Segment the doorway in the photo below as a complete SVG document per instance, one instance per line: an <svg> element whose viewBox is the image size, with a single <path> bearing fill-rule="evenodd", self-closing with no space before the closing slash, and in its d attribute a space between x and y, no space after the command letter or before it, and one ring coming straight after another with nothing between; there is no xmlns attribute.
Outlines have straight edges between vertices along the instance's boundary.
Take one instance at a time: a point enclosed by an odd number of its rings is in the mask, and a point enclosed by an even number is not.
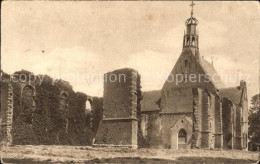
<svg viewBox="0 0 260 164"><path fill-rule="evenodd" d="M178 135L178 149L186 149L187 135L186 131L184 129L180 129Z"/></svg>

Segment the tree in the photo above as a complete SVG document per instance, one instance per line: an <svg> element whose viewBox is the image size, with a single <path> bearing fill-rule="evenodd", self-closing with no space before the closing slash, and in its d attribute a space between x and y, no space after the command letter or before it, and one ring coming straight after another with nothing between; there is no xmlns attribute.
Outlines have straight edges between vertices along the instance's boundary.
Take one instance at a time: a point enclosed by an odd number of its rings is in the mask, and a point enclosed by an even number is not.
<svg viewBox="0 0 260 164"><path fill-rule="evenodd" d="M250 106L248 121L249 119L249 137L251 141L258 143L260 143L260 94L256 94L258 95L253 96L251 100L251 108Z"/></svg>

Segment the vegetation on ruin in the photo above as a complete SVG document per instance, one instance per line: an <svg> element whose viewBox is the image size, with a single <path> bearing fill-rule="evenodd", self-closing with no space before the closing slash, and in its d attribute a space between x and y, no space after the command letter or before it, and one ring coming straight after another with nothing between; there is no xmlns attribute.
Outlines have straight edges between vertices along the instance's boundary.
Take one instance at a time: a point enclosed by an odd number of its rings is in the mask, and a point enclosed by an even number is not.
<svg viewBox="0 0 260 164"><path fill-rule="evenodd" d="M57 80L54 84L52 77L45 75L32 76L34 73L24 70L13 73L19 76L23 74L23 80L28 79L24 82L15 82L11 80L11 83L13 88L14 106L13 127L12 132L14 145L23 145L28 144L32 145L36 144L51 145L91 145L93 137L97 130L97 126L101 120L102 116L102 99L100 98L94 97L92 103L92 111L88 113L85 113L85 104L89 96L83 93L74 92L72 87L68 82L61 80ZM68 104L66 112L60 110L60 96L61 92L65 92L69 95L66 103ZM22 89L24 86L29 84L28 81L29 77L37 79L31 85L35 87L35 95L33 98L33 91L25 89L22 94ZM2 72L2 79L10 79L10 75ZM31 110L33 99L35 103L35 111ZM28 121L33 111L33 118L32 122ZM44 76L43 80L41 84L39 78ZM66 130L66 119L68 119L68 127ZM91 128L90 124L96 125Z"/></svg>

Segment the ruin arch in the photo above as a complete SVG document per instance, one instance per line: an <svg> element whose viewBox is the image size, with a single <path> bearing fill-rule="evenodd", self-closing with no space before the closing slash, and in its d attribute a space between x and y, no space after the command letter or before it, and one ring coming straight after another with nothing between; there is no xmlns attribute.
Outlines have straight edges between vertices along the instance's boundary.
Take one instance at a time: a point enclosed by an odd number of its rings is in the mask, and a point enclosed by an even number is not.
<svg viewBox="0 0 260 164"><path fill-rule="evenodd" d="M33 114L35 110L35 96L36 90L35 92L35 87L31 85L25 85L21 90L21 96L20 100L21 108L21 114L23 121L29 124L32 124L33 118Z"/></svg>

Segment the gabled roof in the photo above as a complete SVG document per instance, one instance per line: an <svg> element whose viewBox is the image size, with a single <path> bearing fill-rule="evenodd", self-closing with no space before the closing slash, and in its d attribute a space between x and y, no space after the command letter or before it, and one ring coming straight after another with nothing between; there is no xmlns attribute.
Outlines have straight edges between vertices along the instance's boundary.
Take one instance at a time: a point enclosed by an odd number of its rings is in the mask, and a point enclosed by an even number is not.
<svg viewBox="0 0 260 164"><path fill-rule="evenodd" d="M183 57L181 56L187 56L187 54L189 54L194 63L194 64L198 65L202 72L200 72L200 74L202 73L208 76L211 85L212 84L218 91L218 89L226 87L225 86L223 82L222 82L221 78L215 69L213 65L203 58L204 57L199 56L198 60L197 58L195 57L199 55L195 55L190 49L186 49L186 50L182 52L170 74L171 75L172 75L176 74L175 70L177 70L176 67L177 65ZM172 82L165 81L163 88Z"/></svg>
<svg viewBox="0 0 260 164"><path fill-rule="evenodd" d="M193 122L191 116L185 115L173 115L172 119L171 120L171 127L174 127L176 124L180 119L185 119L189 124L190 126L194 125L191 123Z"/></svg>
<svg viewBox="0 0 260 164"><path fill-rule="evenodd" d="M199 64L200 64L202 68L205 72L209 76L211 81L213 84L217 89L224 88L225 86L221 79L221 78L215 69L213 65L214 64L211 64L202 57L199 57Z"/></svg>
<svg viewBox="0 0 260 164"><path fill-rule="evenodd" d="M156 90L152 91L148 91L142 92L143 100L142 98L141 105L141 111L156 111L160 110L159 105L157 103L159 100L161 96L161 90Z"/></svg>
<svg viewBox="0 0 260 164"><path fill-rule="evenodd" d="M239 104L241 102L242 94L243 93L239 86L237 87L235 87L223 88L219 90L219 94L221 98L226 98L233 102L235 104Z"/></svg>

